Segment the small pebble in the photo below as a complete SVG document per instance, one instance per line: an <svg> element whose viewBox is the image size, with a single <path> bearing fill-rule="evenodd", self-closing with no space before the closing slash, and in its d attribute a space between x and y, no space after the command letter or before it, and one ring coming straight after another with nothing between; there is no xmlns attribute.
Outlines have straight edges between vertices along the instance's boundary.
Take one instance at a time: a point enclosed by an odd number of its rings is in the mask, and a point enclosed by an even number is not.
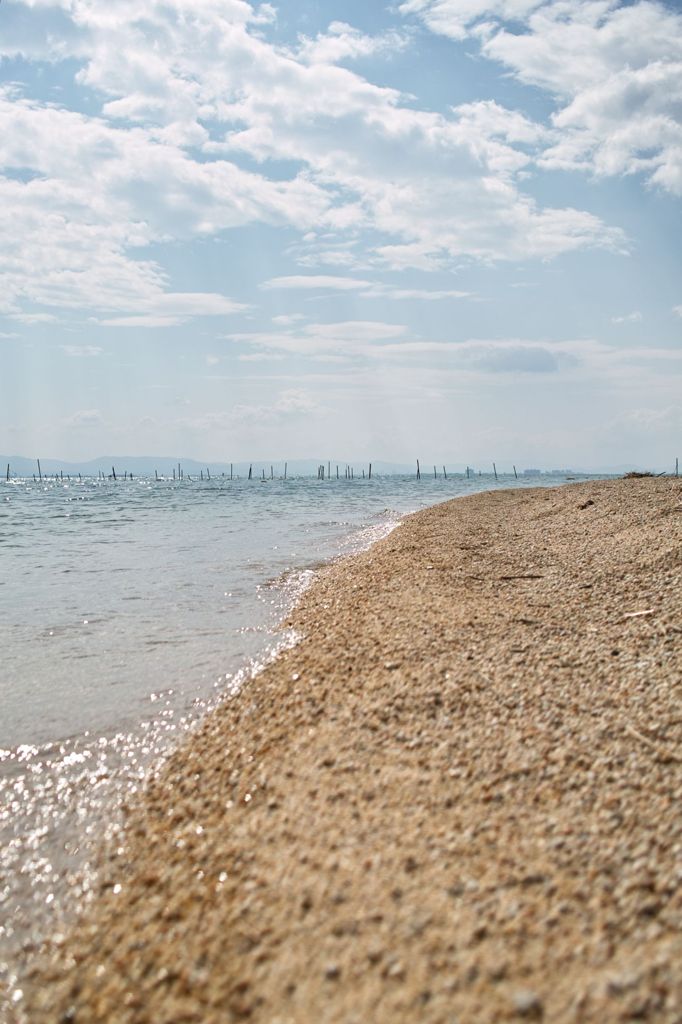
<svg viewBox="0 0 682 1024"><path fill-rule="evenodd" d="M536 992L530 990L521 990L514 995L513 1000L514 1011L520 1016L529 1020L542 1020L544 1013L544 1009L542 1001Z"/></svg>

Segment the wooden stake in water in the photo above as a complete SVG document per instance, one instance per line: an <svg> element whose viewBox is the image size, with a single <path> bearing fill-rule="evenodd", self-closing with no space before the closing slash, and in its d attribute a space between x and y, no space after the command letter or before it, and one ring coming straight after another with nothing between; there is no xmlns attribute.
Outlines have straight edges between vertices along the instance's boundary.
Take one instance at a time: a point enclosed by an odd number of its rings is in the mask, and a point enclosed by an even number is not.
<svg viewBox="0 0 682 1024"><path fill-rule="evenodd" d="M284 473L284 478L286 481L287 477L287 472L288 464L289 463L285 462Z"/></svg>
<svg viewBox="0 0 682 1024"><path fill-rule="evenodd" d="M250 465L249 468L248 479L251 480L252 480L252 465Z"/></svg>
<svg viewBox="0 0 682 1024"><path fill-rule="evenodd" d="M372 475L372 465L373 464L369 463L369 467L368 478L371 479Z"/></svg>
<svg viewBox="0 0 682 1024"><path fill-rule="evenodd" d="M233 465L231 462L230 467L230 480L234 479L233 478Z"/></svg>
<svg viewBox="0 0 682 1024"><path fill-rule="evenodd" d="M114 481L116 481L116 475L114 466L112 466L112 476Z"/></svg>
<svg viewBox="0 0 682 1024"><path fill-rule="evenodd" d="M158 472L155 468L155 480L158 481Z"/></svg>
<svg viewBox="0 0 682 1024"><path fill-rule="evenodd" d="M417 461L417 480L420 480L421 475L420 472L420 466L418 458Z"/></svg>
<svg viewBox="0 0 682 1024"><path fill-rule="evenodd" d="M518 476L517 471L515 465L513 467L515 478L518 479Z"/></svg>
<svg viewBox="0 0 682 1024"><path fill-rule="evenodd" d="M39 481L42 482L42 475L40 461L38 458L37 462L39 477Z"/></svg>
<svg viewBox="0 0 682 1024"><path fill-rule="evenodd" d="M436 467L434 464L434 479L437 479L437 474Z"/></svg>
<svg viewBox="0 0 682 1024"><path fill-rule="evenodd" d="M493 468L496 481L498 480L498 476L495 463L493 461Z"/></svg>
<svg viewBox="0 0 682 1024"><path fill-rule="evenodd" d="M675 471L675 476L678 477L679 475L679 460L677 456L676 458Z"/></svg>
<svg viewBox="0 0 682 1024"><path fill-rule="evenodd" d="M337 464L336 469L336 475L337 481L339 478L339 468Z"/></svg>
<svg viewBox="0 0 682 1024"><path fill-rule="evenodd" d="M443 468L442 466L443 470L444 479L447 479L447 475L446 470L444 465Z"/></svg>
<svg viewBox="0 0 682 1024"><path fill-rule="evenodd" d="M8 463L7 465L6 480L9 481L10 477L10 464Z"/></svg>
<svg viewBox="0 0 682 1024"><path fill-rule="evenodd" d="M207 474L207 478L209 482L211 480L210 471L208 467L207 468L206 470Z"/></svg>

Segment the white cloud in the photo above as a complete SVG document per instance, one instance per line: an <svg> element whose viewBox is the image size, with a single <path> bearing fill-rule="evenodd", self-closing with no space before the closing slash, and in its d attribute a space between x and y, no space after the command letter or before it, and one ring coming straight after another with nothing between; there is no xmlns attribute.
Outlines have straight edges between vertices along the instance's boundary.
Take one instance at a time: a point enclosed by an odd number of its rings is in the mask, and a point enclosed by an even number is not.
<svg viewBox="0 0 682 1024"><path fill-rule="evenodd" d="M302 314L285 314L272 317L272 323L278 326L288 326L304 320L307 318Z"/></svg>
<svg viewBox="0 0 682 1024"><path fill-rule="evenodd" d="M221 294L193 292L183 293L171 292L163 295L149 305L154 307L157 312L190 316L214 316L229 315L249 309L246 305L235 301Z"/></svg>
<svg viewBox="0 0 682 1024"><path fill-rule="evenodd" d="M314 396L300 389L290 389L281 393L274 405L274 414L287 416L291 415L306 414L315 411L318 407L318 403Z"/></svg>
<svg viewBox="0 0 682 1024"><path fill-rule="evenodd" d="M321 33L314 39L306 37L301 38L298 47L292 52L295 57L305 63L336 64L343 60L364 58L383 53L392 53L404 49L407 44L407 38L394 31L375 36L366 35L348 24L340 21L330 23L327 33Z"/></svg>
<svg viewBox="0 0 682 1024"><path fill-rule="evenodd" d="M101 310L119 317L191 316L191 311L162 308L169 285L161 266L135 251L155 243L196 238L257 222L322 233L306 259L337 259L337 266L353 266L353 253L338 246L344 239L373 235L371 259L393 267L448 267L462 255L484 260L542 258L588 246L622 247L622 236L593 215L580 210L544 208L522 192L520 174L533 163L546 131L520 114L490 102L461 105L446 115L419 109L396 89L376 85L335 61L403 46L404 36L367 37L338 22L327 33L288 52L266 40L263 29L275 15L267 5L257 8L241 0L153 0L141 7L101 0L75 6L55 0L18 0L11 8L33 23L41 57L57 62L71 56L81 63L76 85L104 100L99 118L23 98L7 88L0 95L0 164L11 176L0 179L0 264L8 300L19 313L23 303ZM286 180L269 172L269 161L291 160L299 170ZM260 162L260 173L240 167L233 160L242 153ZM16 39L3 52L18 53Z"/></svg>
<svg viewBox="0 0 682 1024"><path fill-rule="evenodd" d="M652 185L682 196L682 128L679 113L682 96L682 13L656 0L637 0L633 3L621 3L616 0L413 0L400 6L403 13L416 13L432 31L458 39L475 34L481 41L482 54L512 70L521 81L545 89L558 99L553 119L554 139L539 159L540 167L589 171L600 176L642 173Z"/></svg>
<svg viewBox="0 0 682 1024"><path fill-rule="evenodd" d="M349 321L336 323L311 324L304 329L306 334L320 338L339 339L354 341L371 341L397 337L404 334L407 326L376 321Z"/></svg>
<svg viewBox="0 0 682 1024"><path fill-rule="evenodd" d="M28 300L35 304L141 313L171 305L180 315L196 315L192 303L205 308L207 296L168 295L165 274L153 261L131 257L131 249L157 241L208 234L254 221L284 222L291 216L300 224L319 217L329 203L318 188L300 178L281 183L241 169L226 161L197 162L176 145L157 140L152 130L113 128L102 120L14 97L0 90L0 168L29 168L33 174L26 181L0 176L0 270L3 274L4 301L16 305ZM216 313L234 311L239 307L223 296L210 298Z"/></svg>
<svg viewBox="0 0 682 1024"><path fill-rule="evenodd" d="M370 281L358 279L327 275L296 275L292 276L283 276L270 279L261 284L262 289L290 289L295 290L320 289L344 291L365 290L373 286Z"/></svg>
<svg viewBox="0 0 682 1024"><path fill-rule="evenodd" d="M79 345L65 344L60 346L65 355L74 358L91 358L100 356L105 351L102 347L91 345Z"/></svg>
<svg viewBox="0 0 682 1024"><path fill-rule="evenodd" d="M246 310L247 306L215 293L176 293L168 292L139 302L140 308L150 310L137 315L105 318L98 321L102 326L117 327L166 327L182 325L191 317L204 316L218 316L229 315Z"/></svg>
<svg viewBox="0 0 682 1024"><path fill-rule="evenodd" d="M474 139L477 134L491 166L495 166L495 156L500 167L522 165L527 162L523 154L499 145L499 140L509 143L519 143L532 146L550 137L549 131L542 125L530 120L520 112L506 108L491 100L482 100L461 105L451 108L458 120L460 126Z"/></svg>
<svg viewBox="0 0 682 1024"><path fill-rule="evenodd" d="M316 413L319 407L316 397L301 388L284 389L276 395L271 403L238 403L225 412L211 413L181 421L183 427L198 433L228 432L232 435L236 432L247 432L250 439L264 428L280 425L293 420L304 419Z"/></svg>
<svg viewBox="0 0 682 1024"><path fill-rule="evenodd" d="M138 328L168 328L182 325L186 322L186 318L179 316L166 316L155 314L143 314L123 317L114 317L98 321L101 326L109 327Z"/></svg>
<svg viewBox="0 0 682 1024"><path fill-rule="evenodd" d="M9 313L8 318L24 324L31 325L43 323L51 323L56 321L57 317L53 314L41 313Z"/></svg>
<svg viewBox="0 0 682 1024"><path fill-rule="evenodd" d="M241 354L237 357L240 362L258 363L263 362L281 361L285 359L285 357L282 353L268 352L260 352Z"/></svg>
<svg viewBox="0 0 682 1024"><path fill-rule="evenodd" d="M297 329L267 332L240 332L227 335L227 339L242 344L248 344L260 349L310 357L318 359L327 359L338 356L344 358L365 353L371 345L404 335L407 329L404 325L390 324L378 321L350 321L346 322L307 324Z"/></svg>
<svg viewBox="0 0 682 1024"><path fill-rule="evenodd" d="M422 358L429 362L442 360L467 372L490 373L518 372L527 373L552 373L578 365L587 359L593 362L606 350L592 342L542 343L514 339L494 340L442 341L408 338L407 326L373 321L353 321L344 323L310 324L302 328L279 332L236 333L228 336L229 340L253 346L263 351L257 354L262 357L269 352L281 352L327 361L332 358L345 360L370 359L413 362Z"/></svg>
<svg viewBox="0 0 682 1024"><path fill-rule="evenodd" d="M456 40L462 40L473 31L484 31L488 28L490 19L515 20L523 19L543 2L543 0L405 0L398 9L404 14L418 14L431 30Z"/></svg>
<svg viewBox="0 0 682 1024"><path fill-rule="evenodd" d="M103 425L103 418L101 412L97 409L89 409L87 410L81 410L75 413L64 420L64 425L70 429L83 429Z"/></svg>
<svg viewBox="0 0 682 1024"><path fill-rule="evenodd" d="M551 374L573 369L594 358L601 348L588 342L535 342L522 339L471 339L463 341L402 341L383 346L380 351L382 356L387 356L397 359L424 356L430 364L434 359L462 372L487 375L509 373L534 374L538 373Z"/></svg>
<svg viewBox="0 0 682 1024"><path fill-rule="evenodd" d="M396 300L413 300L436 301L448 299L461 299L474 297L472 292L450 289L445 289L401 288L386 286L375 286L368 294L372 296L385 297Z"/></svg>
<svg viewBox="0 0 682 1024"><path fill-rule="evenodd" d="M661 408L639 407L627 411L615 417L605 427L605 434L614 436L620 441L641 443L642 438L668 438L679 434L682 429L682 405L670 405Z"/></svg>
<svg viewBox="0 0 682 1024"><path fill-rule="evenodd" d="M559 130L559 141L547 150L540 161L541 167L589 170L599 176L643 173L650 183L674 194L682 195L682 124L678 118L682 98L682 60L674 63L653 61L645 67L615 72L607 79L578 93L570 103L555 115L554 124ZM682 32L682 16L679 20L679 31Z"/></svg>
<svg viewBox="0 0 682 1024"><path fill-rule="evenodd" d="M539 86L565 98L571 99L586 89L607 81L624 70L645 68L652 62L677 62L682 56L682 42L679 31L680 15L657 0L640 0L626 4L613 0L545 0L526 20L526 32L514 33L503 27L492 33L484 44L484 54L511 67L523 81Z"/></svg>
<svg viewBox="0 0 682 1024"><path fill-rule="evenodd" d="M640 311L633 311L632 313L612 317L611 322L615 324L634 323L642 321L642 315Z"/></svg>
<svg viewBox="0 0 682 1024"><path fill-rule="evenodd" d="M450 289L403 288L356 278L326 275L296 275L271 279L260 284L262 289L325 290L346 292L357 291L365 297L431 301L452 298L460 299L472 297L472 292ZM288 317L273 318L282 323L291 322Z"/></svg>
<svg viewBox="0 0 682 1024"><path fill-rule="evenodd" d="M381 361L382 373L388 372L389 367L401 367L410 372L437 367L465 378L490 379L507 374L546 374L579 380L581 384L603 380L637 392L655 381L657 387L678 373L682 350L658 346L623 349L591 339L538 341L521 338L447 340L427 339L411 336L404 325L369 322L311 324L283 331L239 333L226 336L228 340L251 347L257 351L237 358L250 362L264 361L284 355L294 355L313 362L336 362L354 366Z"/></svg>

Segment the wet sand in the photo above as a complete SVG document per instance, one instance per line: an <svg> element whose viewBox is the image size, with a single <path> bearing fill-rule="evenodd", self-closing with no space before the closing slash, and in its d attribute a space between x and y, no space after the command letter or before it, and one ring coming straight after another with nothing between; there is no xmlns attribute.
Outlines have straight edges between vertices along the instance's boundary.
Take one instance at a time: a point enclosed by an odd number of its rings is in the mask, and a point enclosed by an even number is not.
<svg viewBox="0 0 682 1024"><path fill-rule="evenodd" d="M682 482L666 478L578 484L554 490L501 491L459 499L414 515L374 549L324 570L290 620L304 639L210 717L151 782L142 801L128 810L126 841L105 856L99 897L73 931L56 942L24 985L22 1005L31 1024L62 1021L159 1023L252 1021L258 1024L545 1021L682 1021Z"/></svg>

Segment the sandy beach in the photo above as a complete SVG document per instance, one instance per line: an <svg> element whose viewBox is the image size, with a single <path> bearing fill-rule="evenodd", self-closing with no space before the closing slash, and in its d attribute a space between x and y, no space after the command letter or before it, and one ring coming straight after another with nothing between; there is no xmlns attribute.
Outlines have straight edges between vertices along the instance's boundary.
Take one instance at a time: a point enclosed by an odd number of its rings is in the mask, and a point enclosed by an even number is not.
<svg viewBox="0 0 682 1024"><path fill-rule="evenodd" d="M473 495L415 514L371 550L323 569L289 622L303 639L215 712L170 758L127 816L125 839L104 856L98 897L72 931L56 938L26 981L15 1009L32 1023L206 1024L246 1020L264 1024L368 1024L402 1022L478 1024L509 1020L682 1022L682 482L672 479L634 479Z"/></svg>

